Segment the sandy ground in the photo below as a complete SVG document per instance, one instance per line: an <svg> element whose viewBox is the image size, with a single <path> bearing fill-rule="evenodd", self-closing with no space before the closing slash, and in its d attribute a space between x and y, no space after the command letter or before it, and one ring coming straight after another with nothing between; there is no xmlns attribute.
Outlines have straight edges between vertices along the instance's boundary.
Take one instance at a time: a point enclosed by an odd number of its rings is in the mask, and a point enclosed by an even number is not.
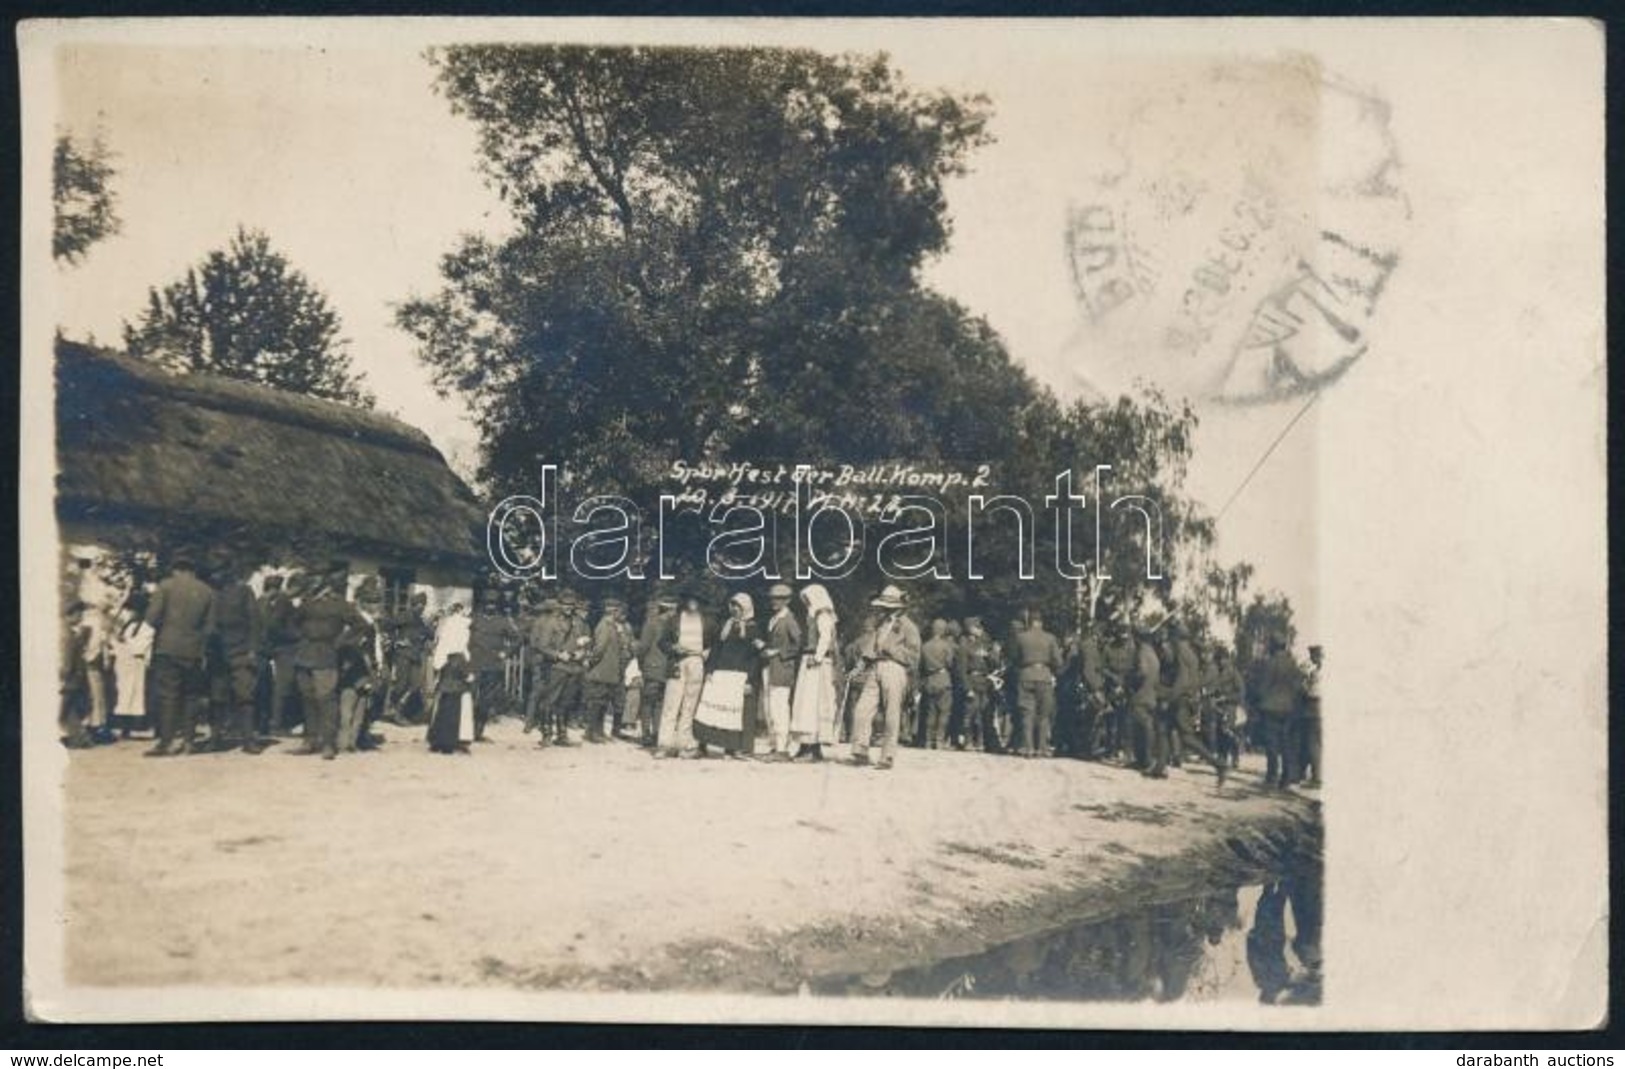
<svg viewBox="0 0 1625 1069"><path fill-rule="evenodd" d="M68 981L97 984L499 985L528 988L793 990L807 977L929 963L1069 922L1197 892L1214 881L1264 866L1286 838L1318 837L1318 803L1305 797L1257 792L1256 758L1220 793L1208 770L1175 771L1161 783L1105 765L903 750L895 771L737 761L656 761L628 743L539 750L512 720L497 723L471 756L432 756L416 730L387 726L383 750L329 761L292 755L284 744L256 758L238 753L143 761L140 741L73 754L67 787Z"/></svg>

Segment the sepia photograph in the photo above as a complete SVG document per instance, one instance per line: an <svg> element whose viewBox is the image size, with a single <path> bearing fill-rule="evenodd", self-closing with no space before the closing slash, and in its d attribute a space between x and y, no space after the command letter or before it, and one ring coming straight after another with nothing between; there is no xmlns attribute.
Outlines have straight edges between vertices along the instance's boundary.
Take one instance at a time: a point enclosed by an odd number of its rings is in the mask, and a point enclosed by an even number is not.
<svg viewBox="0 0 1625 1069"><path fill-rule="evenodd" d="M37 1021L420 1019L1249 1029L1598 1027L1606 1020L1608 899L1602 29L1578 20L1464 20L97 19L23 24L22 628L27 1012Z"/></svg>

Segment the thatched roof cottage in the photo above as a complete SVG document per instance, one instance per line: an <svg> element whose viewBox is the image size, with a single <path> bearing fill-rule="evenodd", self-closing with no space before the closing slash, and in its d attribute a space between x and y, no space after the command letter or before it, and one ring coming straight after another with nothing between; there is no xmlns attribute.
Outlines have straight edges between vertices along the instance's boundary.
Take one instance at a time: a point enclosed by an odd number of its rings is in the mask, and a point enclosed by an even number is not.
<svg viewBox="0 0 1625 1069"><path fill-rule="evenodd" d="M159 553L180 544L206 552L227 551L238 560L266 566L312 567L345 560L354 575L380 574L393 595L409 586L468 589L483 557L484 516L474 497L422 432L385 415L217 376L170 374L146 362L61 339L57 345L57 513L64 545L101 547L118 553Z"/></svg>

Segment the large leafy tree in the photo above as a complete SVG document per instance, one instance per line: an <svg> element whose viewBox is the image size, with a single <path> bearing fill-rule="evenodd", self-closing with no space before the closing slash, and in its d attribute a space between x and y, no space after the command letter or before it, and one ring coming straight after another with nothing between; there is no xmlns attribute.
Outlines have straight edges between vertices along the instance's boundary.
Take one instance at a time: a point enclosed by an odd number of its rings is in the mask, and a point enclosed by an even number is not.
<svg viewBox="0 0 1625 1069"><path fill-rule="evenodd" d="M148 304L137 322L124 324L125 346L133 354L183 372L207 372L364 407L374 403L360 375L353 372L340 320L323 293L274 249L264 232L240 229L224 250L211 251L200 265L161 290L149 289Z"/></svg>
<svg viewBox="0 0 1625 1069"><path fill-rule="evenodd" d="M472 399L486 429L483 476L493 489L532 488L541 459L568 459L572 474L596 487L634 491L655 483L673 457L771 456L807 460L932 455L945 448L986 449L985 441L944 440L939 428L956 404L981 392L1006 400L1033 393L980 323L917 284L917 270L949 237L941 184L985 136L981 101L909 91L883 58L838 58L804 51L491 46L433 52L440 91L480 130L482 167L518 222L505 238L470 237L444 260L441 292L406 304L398 315L442 385ZM970 420L988 438L1005 428Z"/></svg>
<svg viewBox="0 0 1625 1069"><path fill-rule="evenodd" d="M704 50L546 46L467 46L431 52L440 92L478 127L481 167L515 220L507 234L468 236L442 260L443 288L405 302L397 314L442 390L468 399L483 428L481 477L492 497L537 491L543 463L564 464L576 501L592 491L653 503L673 460L990 462L998 491L1027 496L1038 511L1037 582L1019 581L1011 539L985 538L984 581L966 582L964 509L949 509L949 552L957 582L921 585L922 611L999 613L1036 601L1055 622L1099 610L1099 590L1054 575L1055 526L1040 504L1060 470L1071 467L1094 509L1093 464L1111 463L1107 497L1141 494L1165 517L1153 558L1170 566L1172 545L1211 545L1212 525L1181 493L1195 414L1155 394L1065 407L1019 369L988 324L920 283L920 267L945 249L951 233L943 186L986 139L986 101L908 88L884 57L831 56L785 49ZM1145 581L1147 530L1132 517L1117 512L1104 527L1106 569L1129 611L1150 599L1176 609L1168 583ZM837 600L885 580L867 565ZM1078 523L1091 569L1094 523Z"/></svg>
<svg viewBox="0 0 1625 1069"><path fill-rule="evenodd" d="M84 259L93 245L117 233L121 225L112 183L117 173L113 165L111 153L99 136L85 142L68 133L59 133L55 141L53 159L53 257L60 262L76 264Z"/></svg>

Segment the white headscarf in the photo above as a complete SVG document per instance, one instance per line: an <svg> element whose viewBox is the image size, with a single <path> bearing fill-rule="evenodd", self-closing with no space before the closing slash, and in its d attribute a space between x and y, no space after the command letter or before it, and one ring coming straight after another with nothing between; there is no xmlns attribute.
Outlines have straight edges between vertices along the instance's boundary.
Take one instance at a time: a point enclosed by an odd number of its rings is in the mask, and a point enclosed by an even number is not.
<svg viewBox="0 0 1625 1069"><path fill-rule="evenodd" d="M455 602L447 608L447 613L437 624L431 664L437 670L443 668L452 653L461 653L467 656L471 629L471 619L460 602Z"/></svg>
<svg viewBox="0 0 1625 1069"><path fill-rule="evenodd" d="M801 590L801 597L808 610L809 623L821 615L827 618L824 623L815 627L818 636L814 656L821 658L832 656L836 641L837 617L831 600L826 588L819 584L811 584Z"/></svg>
<svg viewBox="0 0 1625 1069"><path fill-rule="evenodd" d="M754 618L754 605L749 595L740 591L729 598L729 605L739 607L740 611L738 618L731 615L725 623L723 631L723 638L735 632L744 633L745 625Z"/></svg>
<svg viewBox="0 0 1625 1069"><path fill-rule="evenodd" d="M836 614L831 600L826 588L819 584L810 584L801 591L801 596L810 614L826 613L830 616L832 624L836 622Z"/></svg>

